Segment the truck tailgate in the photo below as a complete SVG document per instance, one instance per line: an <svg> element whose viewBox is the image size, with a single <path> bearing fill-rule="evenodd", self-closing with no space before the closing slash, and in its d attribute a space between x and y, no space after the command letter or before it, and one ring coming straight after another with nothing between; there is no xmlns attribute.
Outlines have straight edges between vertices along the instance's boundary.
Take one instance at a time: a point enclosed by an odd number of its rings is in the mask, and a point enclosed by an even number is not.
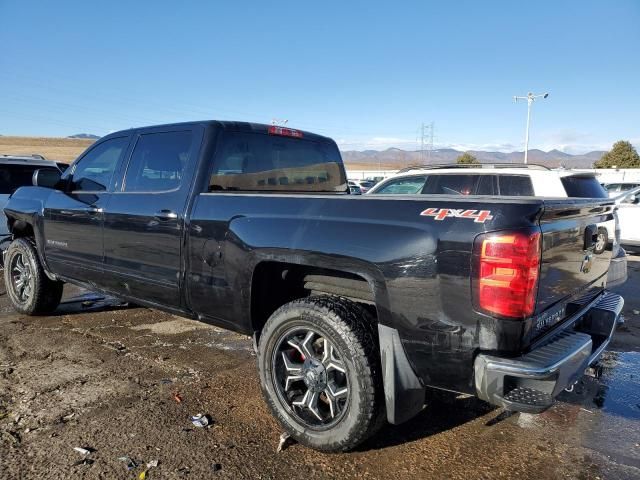
<svg viewBox="0 0 640 480"><path fill-rule="evenodd" d="M530 338L534 339L551 328L566 316L566 308L568 304L591 294L595 296L606 284L607 272L616 246L608 243L603 252L596 248L597 235L610 233L609 238L613 238L615 230L614 203L606 199L573 199L569 202L564 198L562 201L545 200L544 210L539 222L542 234L542 252L540 274L534 322Z"/></svg>

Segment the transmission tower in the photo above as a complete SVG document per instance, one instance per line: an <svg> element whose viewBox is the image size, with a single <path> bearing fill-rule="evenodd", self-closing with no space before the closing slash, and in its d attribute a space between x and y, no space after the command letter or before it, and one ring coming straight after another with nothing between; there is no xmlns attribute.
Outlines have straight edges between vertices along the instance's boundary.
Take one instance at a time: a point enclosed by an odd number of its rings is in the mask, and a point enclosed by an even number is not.
<svg viewBox="0 0 640 480"><path fill-rule="evenodd" d="M420 140L421 144L420 151L420 158L422 163L425 163L425 156L428 163L430 163L431 159L431 154L433 150L434 142L434 121L428 124L422 123L420 131Z"/></svg>

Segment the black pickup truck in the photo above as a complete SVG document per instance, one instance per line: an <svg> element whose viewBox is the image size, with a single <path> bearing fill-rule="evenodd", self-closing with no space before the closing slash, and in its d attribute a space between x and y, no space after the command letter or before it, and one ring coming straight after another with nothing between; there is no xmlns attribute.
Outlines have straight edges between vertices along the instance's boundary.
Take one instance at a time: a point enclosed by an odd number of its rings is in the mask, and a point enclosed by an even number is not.
<svg viewBox="0 0 640 480"><path fill-rule="evenodd" d="M208 121L133 129L110 134L86 150L63 175L36 171L33 186L16 190L5 209L13 241L6 254L5 283L15 309L26 314L53 313L60 300L64 281L142 304L254 336L261 384L266 401L286 430L302 444L328 451L348 450L372 435L385 419L394 424L408 420L424 408L427 387L476 395L487 402L515 411L538 413L552 405L554 397L577 380L598 358L613 335L623 304L622 298L606 290L607 272L618 247L615 242L599 254L594 249L599 226L615 231L614 203L608 199L554 199L526 197L350 195L344 167L336 144L329 138L283 127L234 122Z"/></svg>

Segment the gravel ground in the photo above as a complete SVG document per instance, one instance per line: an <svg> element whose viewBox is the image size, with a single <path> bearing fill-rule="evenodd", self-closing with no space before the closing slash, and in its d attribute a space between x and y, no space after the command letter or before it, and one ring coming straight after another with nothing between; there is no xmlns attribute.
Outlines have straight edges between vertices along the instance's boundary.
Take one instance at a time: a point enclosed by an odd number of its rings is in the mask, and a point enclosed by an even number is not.
<svg viewBox="0 0 640 480"><path fill-rule="evenodd" d="M246 337L153 310L116 306L112 300L101 300L70 287L66 289L66 300L54 316L34 318L14 314L0 284L0 479L48 478L137 478L145 470L147 478L399 478L512 478L553 479L640 478L640 257L630 257L630 280L618 290L626 296L625 322L605 358L605 375L599 380L585 378L572 393L565 393L553 408L541 415L508 414L476 400L448 395L434 395L423 413L403 426L388 427L356 451L345 454L322 454L294 444L277 454L280 429L269 413L260 394L251 342ZM213 421L209 428L195 428L188 418L198 413L208 413ZM133 459L138 466L128 471L125 457ZM73 449L78 446L91 451L87 456Z"/></svg>

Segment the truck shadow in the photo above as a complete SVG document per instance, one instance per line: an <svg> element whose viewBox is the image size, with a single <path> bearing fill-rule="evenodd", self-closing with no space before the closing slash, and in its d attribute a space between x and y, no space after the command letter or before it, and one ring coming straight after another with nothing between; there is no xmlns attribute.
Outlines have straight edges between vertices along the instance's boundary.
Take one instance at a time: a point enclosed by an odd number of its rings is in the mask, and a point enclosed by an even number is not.
<svg viewBox="0 0 640 480"><path fill-rule="evenodd" d="M395 426L386 424L381 431L356 449L356 451L364 451L382 449L429 437L455 428L499 409L474 397L461 398L457 394L446 392L433 392L428 394L426 402L426 408L414 418L403 424ZM508 412L504 412L487 422L485 426L493 426L509 416Z"/></svg>
<svg viewBox="0 0 640 480"><path fill-rule="evenodd" d="M89 292L64 298L56 310L55 314L71 315L80 314L93 313L105 311L118 310L133 308L134 306L117 298Z"/></svg>

